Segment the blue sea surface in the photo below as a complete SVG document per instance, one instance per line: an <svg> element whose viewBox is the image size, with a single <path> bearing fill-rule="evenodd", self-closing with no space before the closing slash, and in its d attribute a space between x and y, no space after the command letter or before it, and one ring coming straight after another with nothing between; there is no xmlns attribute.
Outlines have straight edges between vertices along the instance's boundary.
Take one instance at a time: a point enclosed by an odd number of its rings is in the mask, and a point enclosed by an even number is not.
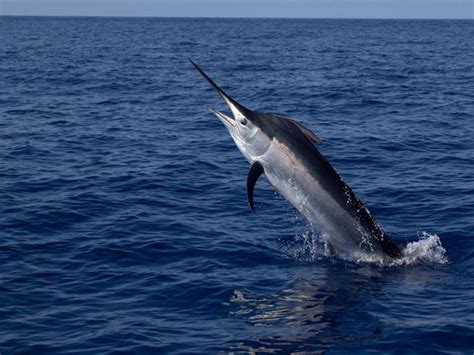
<svg viewBox="0 0 474 355"><path fill-rule="evenodd" d="M0 353L233 353L296 352L319 353L473 353L474 345L474 21L360 20L93 18L0 17ZM247 207L245 183L249 166L222 125L207 108L226 109L223 102L192 67L187 58L195 60L234 98L251 109L282 114L302 121L324 141L319 148L398 245L406 246L406 255L397 266L345 261L324 255L318 233L262 178L255 190L256 215Z"/></svg>

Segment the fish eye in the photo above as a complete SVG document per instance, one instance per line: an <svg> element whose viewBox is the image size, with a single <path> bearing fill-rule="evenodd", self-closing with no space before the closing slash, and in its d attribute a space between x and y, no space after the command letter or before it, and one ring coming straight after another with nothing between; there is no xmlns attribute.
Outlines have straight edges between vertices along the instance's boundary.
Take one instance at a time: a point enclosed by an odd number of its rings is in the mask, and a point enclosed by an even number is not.
<svg viewBox="0 0 474 355"><path fill-rule="evenodd" d="M246 125L247 123L247 119L243 118L240 120L240 122L242 125Z"/></svg>

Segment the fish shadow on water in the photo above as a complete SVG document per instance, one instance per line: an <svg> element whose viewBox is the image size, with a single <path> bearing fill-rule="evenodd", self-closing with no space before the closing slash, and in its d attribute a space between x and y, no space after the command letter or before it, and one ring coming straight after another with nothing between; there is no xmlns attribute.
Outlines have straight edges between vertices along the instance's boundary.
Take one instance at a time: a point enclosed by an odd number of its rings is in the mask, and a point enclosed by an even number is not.
<svg viewBox="0 0 474 355"><path fill-rule="evenodd" d="M252 334L240 334L240 339L230 345L228 351L256 353L275 352L302 352L321 353L334 348L354 348L378 337L383 331L383 323L367 310L367 298L375 299L384 297L382 273L369 268L349 269L341 274L340 265L328 264L317 269L310 279L300 279L291 286L277 293L266 296L255 296L244 290L235 290L230 300L231 306L236 309L230 312L230 316L243 318L252 328Z"/></svg>
<svg viewBox="0 0 474 355"><path fill-rule="evenodd" d="M325 353L329 351L351 352L366 349L388 352L401 350L399 340L392 333L405 331L403 323L412 326L409 312L401 311L398 317L394 318L386 315L388 301L395 301L399 294L411 293L420 295L432 286L434 274L436 280L442 280L445 276L445 271L433 265L417 265L393 267L377 267L373 265L356 265L333 259L325 258L318 260L316 269L315 262L304 262L303 269L298 268L296 281L289 287L271 294L259 294L245 290L234 290L228 305L232 309L229 313L230 317L243 319L248 327L236 336L236 340L222 352L253 353ZM429 307L430 300L421 301ZM407 350L415 350L407 344Z"/></svg>

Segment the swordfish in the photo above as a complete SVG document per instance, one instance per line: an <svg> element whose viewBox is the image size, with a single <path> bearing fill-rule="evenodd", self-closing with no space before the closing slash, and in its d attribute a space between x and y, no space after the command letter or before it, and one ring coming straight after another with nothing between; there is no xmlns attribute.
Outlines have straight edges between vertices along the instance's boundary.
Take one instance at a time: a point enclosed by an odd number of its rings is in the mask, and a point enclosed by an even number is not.
<svg viewBox="0 0 474 355"><path fill-rule="evenodd" d="M258 112L249 109L236 101L224 92L198 65L191 61L195 68L221 97L229 107L233 117L212 109L211 110L226 127L238 148L251 165L247 179L247 195L249 207L254 211L254 187L259 177L264 174L271 185L299 211L320 234L325 243L328 254L337 255L343 259L381 261L401 257L401 250L381 228L361 201L341 178L329 162L315 147L322 142L313 132L295 120L275 114Z"/></svg>

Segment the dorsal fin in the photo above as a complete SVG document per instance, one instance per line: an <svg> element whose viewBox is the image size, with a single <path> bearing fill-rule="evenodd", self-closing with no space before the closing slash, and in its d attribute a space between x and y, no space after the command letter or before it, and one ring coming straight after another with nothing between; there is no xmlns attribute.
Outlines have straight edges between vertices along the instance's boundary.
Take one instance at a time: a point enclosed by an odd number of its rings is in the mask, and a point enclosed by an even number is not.
<svg viewBox="0 0 474 355"><path fill-rule="evenodd" d="M264 172L263 166L257 161L255 161L251 166L248 174L247 181L247 191L248 203L252 211L255 212L253 201L253 191L256 183L258 179Z"/></svg>
<svg viewBox="0 0 474 355"><path fill-rule="evenodd" d="M275 115L275 116L288 121L290 122L300 130L309 140L315 144L321 144L322 142L321 140L316 134L299 122L295 120L288 117L277 115Z"/></svg>
<svg viewBox="0 0 474 355"><path fill-rule="evenodd" d="M291 121L291 122L295 124L307 138L315 144L321 144L322 142L320 138L313 132L307 128L297 121L292 119L287 118Z"/></svg>

